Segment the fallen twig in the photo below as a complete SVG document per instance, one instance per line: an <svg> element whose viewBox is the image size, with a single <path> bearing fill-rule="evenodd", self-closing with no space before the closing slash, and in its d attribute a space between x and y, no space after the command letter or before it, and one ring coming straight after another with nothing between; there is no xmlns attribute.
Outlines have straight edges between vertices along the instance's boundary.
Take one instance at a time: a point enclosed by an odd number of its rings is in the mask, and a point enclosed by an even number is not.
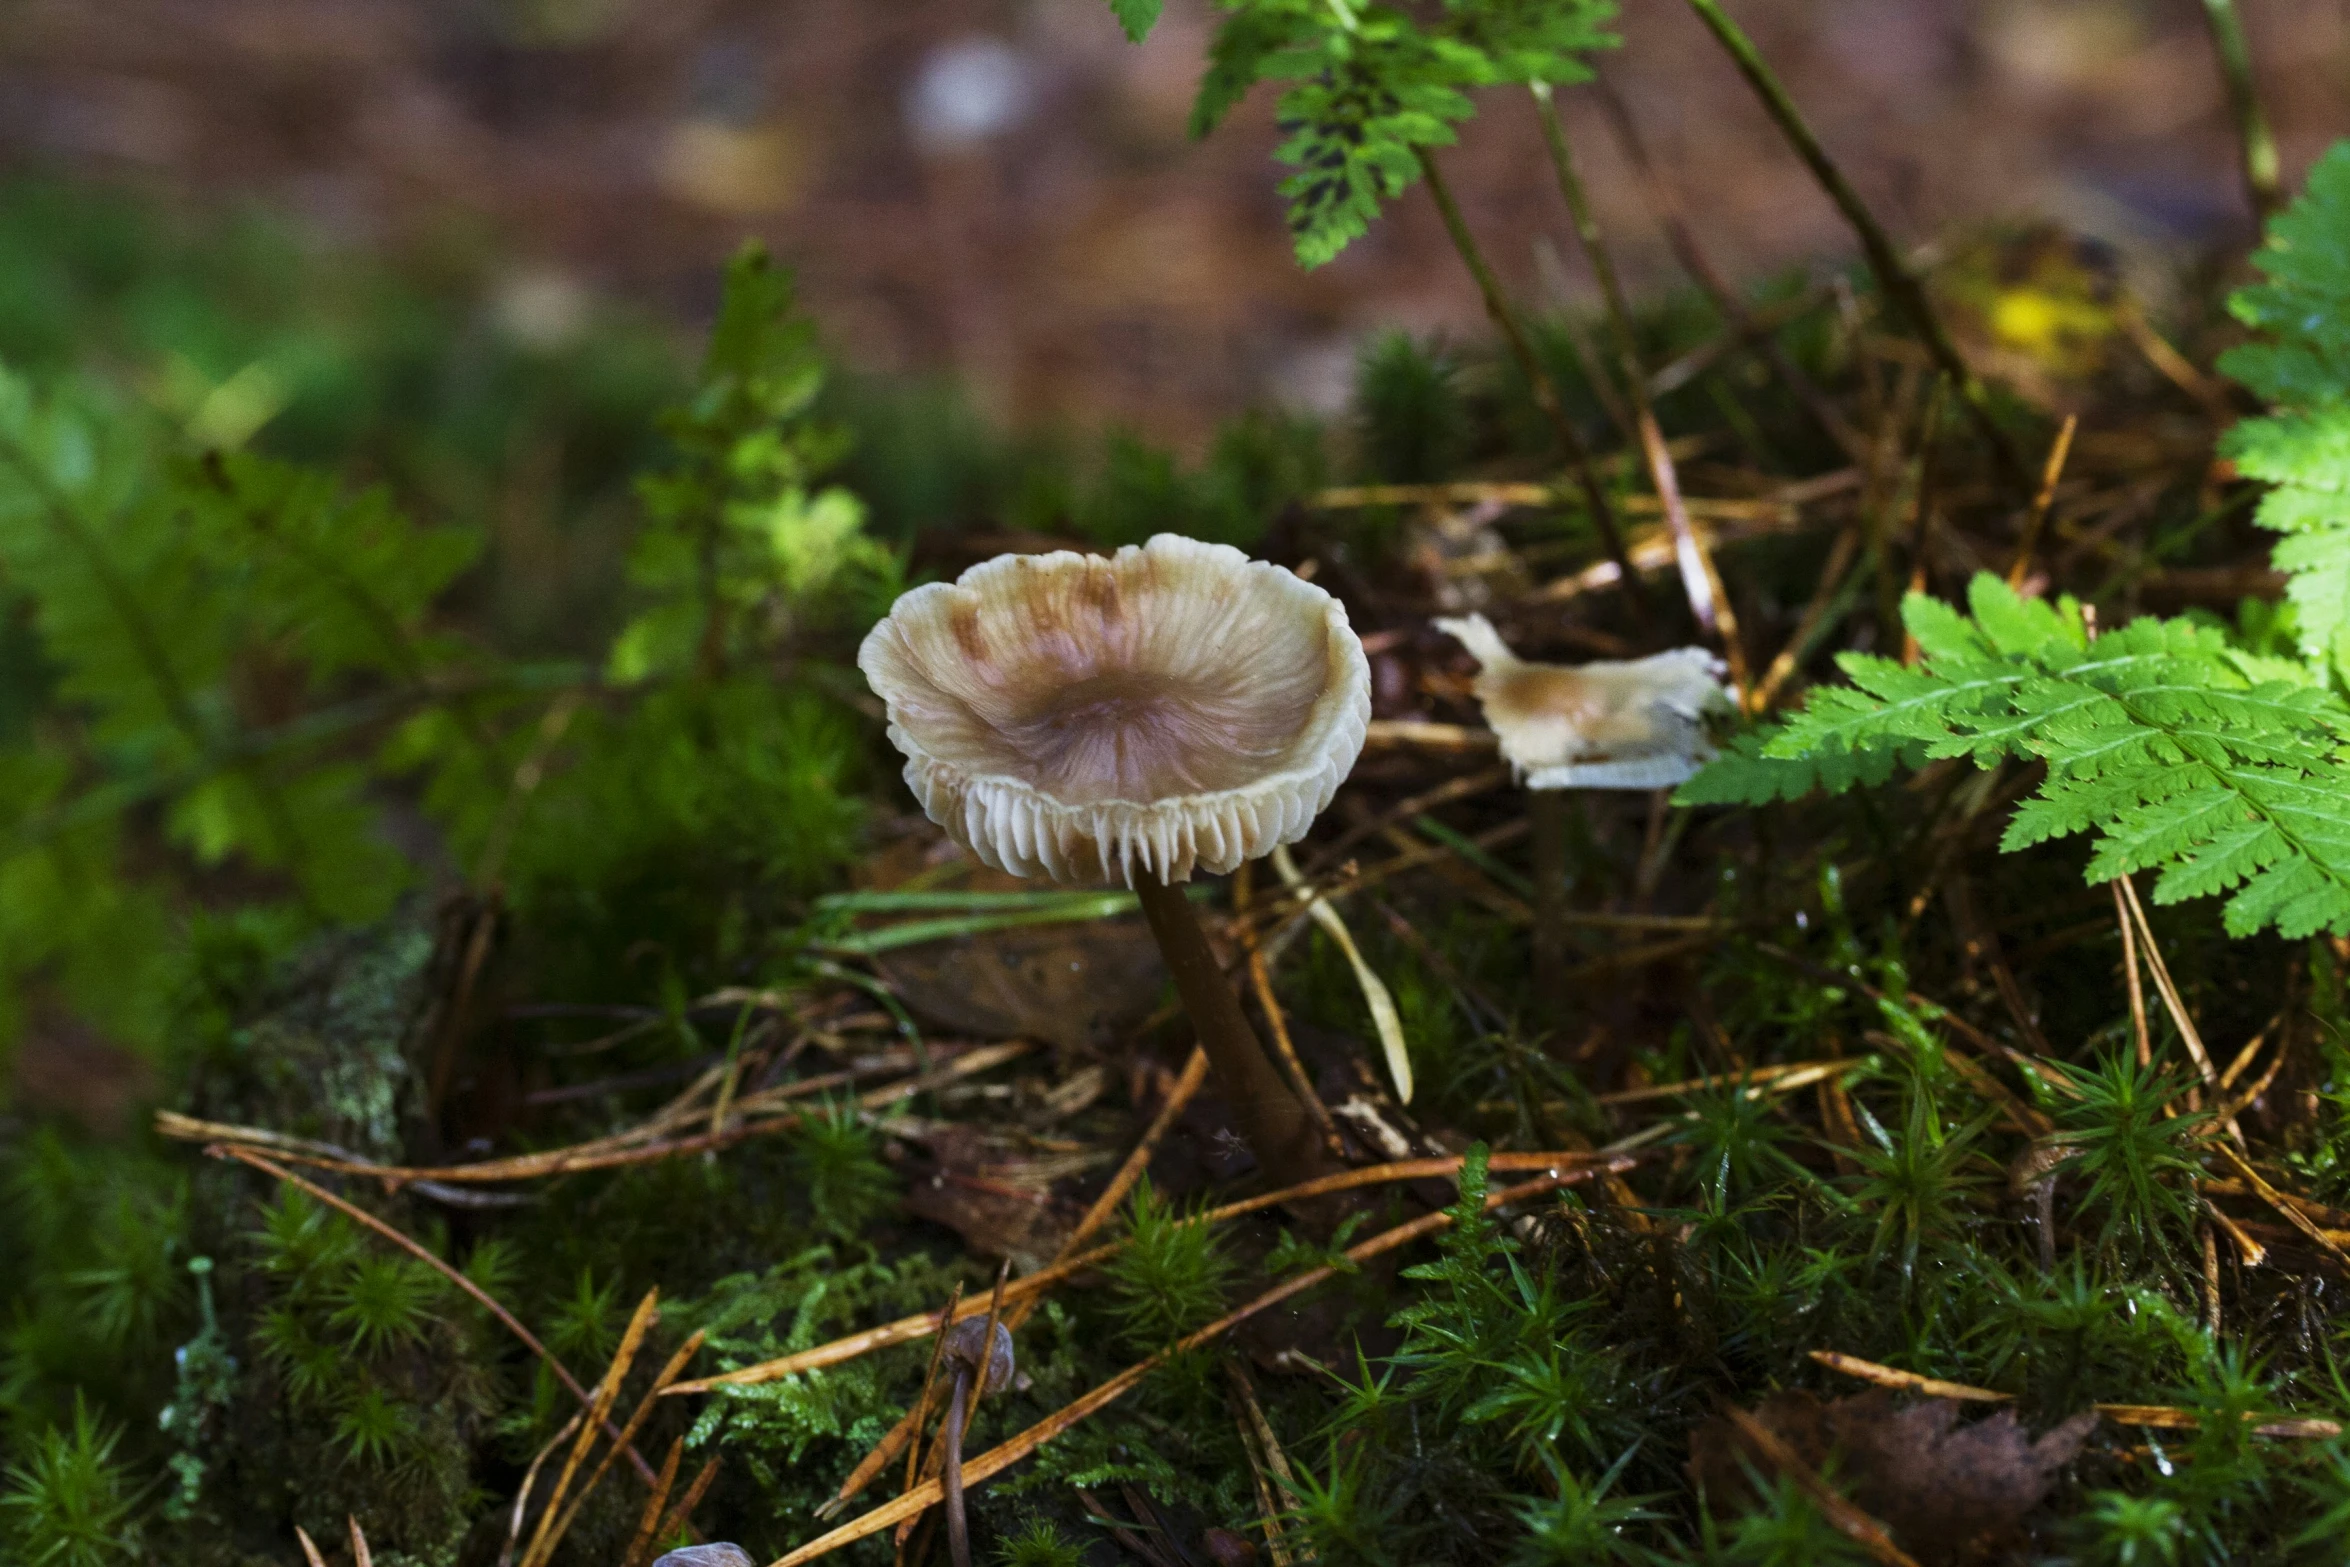
<svg viewBox="0 0 2350 1567"><path fill-rule="evenodd" d="M790 1356L667 1388L665 1397L704 1392L727 1386L747 1386L860 1358L867 1353L934 1334L944 1325L945 1312L918 1313ZM1288 1188L1231 1203L1176 1221L1185 1224L1213 1223L1276 1206L1364 1187L1448 1176L1457 1173L1464 1159L1456 1155L1395 1162L1338 1173ZM1637 1166L1637 1159L1604 1150L1597 1152L1492 1153L1488 1167L1500 1172L1567 1167L1576 1180L1591 1172L1619 1173ZM1119 1253L1125 1243L1119 1240L1070 1257L1007 1284L1006 1301L1027 1300ZM985 1308L975 1299L956 1308L955 1321L972 1316Z"/></svg>
<svg viewBox="0 0 2350 1567"><path fill-rule="evenodd" d="M1157 1353L1125 1369L1044 1420L963 1465L965 1485L980 1483L1023 1459L1117 1399L1171 1359L1213 1341L1238 1324L1334 1276L1337 1266L1327 1265L1302 1272ZM935 1479L780 1557L769 1567L798 1567L937 1505L944 1491ZM1453 1221L1449 1210L1439 1210L1385 1232L1346 1250L1345 1259L1356 1264L1445 1228ZM1484 1206L1488 1211L1590 1177L1597 1166L1559 1172L1487 1195ZM1423 1162L1460 1166L1460 1160Z"/></svg>

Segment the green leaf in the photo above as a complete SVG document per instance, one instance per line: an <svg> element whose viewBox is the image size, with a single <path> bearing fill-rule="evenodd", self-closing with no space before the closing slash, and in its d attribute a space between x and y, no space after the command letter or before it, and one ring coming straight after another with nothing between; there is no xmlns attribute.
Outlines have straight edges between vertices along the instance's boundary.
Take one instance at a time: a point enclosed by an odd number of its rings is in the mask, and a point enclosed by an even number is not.
<svg viewBox="0 0 2350 1567"><path fill-rule="evenodd" d="M1130 42L1139 44L1146 39L1160 17L1164 0L1109 0L1110 8Z"/></svg>
<svg viewBox="0 0 2350 1567"><path fill-rule="evenodd" d="M2091 643L2072 606L2028 602L1987 574L1971 586L1972 617L1913 595L1904 612L1922 653L1915 668L1857 653L1841 660L1852 686L1816 688L1805 708L1769 734L1742 736L1679 793L1682 803L1759 803L1883 780L1900 757L1969 758L1985 768L2010 758L2044 762L2045 780L2009 821L2002 848L2013 851L2078 834L2094 835L2089 880L2156 870L2158 902L2226 894L2226 926L2239 935L2273 926L2290 938L2350 928L2350 706L2308 678L2250 678L2263 667L2231 649L2223 633L2185 620L2139 619Z"/></svg>

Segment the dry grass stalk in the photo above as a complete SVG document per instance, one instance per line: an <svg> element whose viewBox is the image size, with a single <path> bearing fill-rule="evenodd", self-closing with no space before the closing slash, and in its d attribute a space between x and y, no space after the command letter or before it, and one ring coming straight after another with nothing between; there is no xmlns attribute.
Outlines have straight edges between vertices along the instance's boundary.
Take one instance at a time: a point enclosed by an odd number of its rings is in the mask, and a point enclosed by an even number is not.
<svg viewBox="0 0 2350 1567"><path fill-rule="evenodd" d="M662 1518L647 1544L643 1558L625 1561L622 1567L648 1567L652 1551L658 1548L659 1542L672 1538L681 1530L712 1484L720 1467L721 1460L714 1455L699 1470L682 1498L676 1502Z"/></svg>
<svg viewBox="0 0 2350 1567"><path fill-rule="evenodd" d="M1862 533L1855 522L1841 530L1831 547L1817 588L1800 615L1796 629L1767 668L1760 682L1747 693L1747 710L1755 715L1768 711L1786 682L1792 677L1844 583L1845 576L1858 556Z"/></svg>
<svg viewBox="0 0 2350 1567"><path fill-rule="evenodd" d="M1945 1381L1905 1371L1832 1350L1809 1351L1809 1359L1827 1368L1882 1387L1965 1402L2011 1402L2013 1395L1964 1384Z"/></svg>
<svg viewBox="0 0 2350 1567"><path fill-rule="evenodd" d="M2327 1231L2323 1230L2261 1175L2237 1149L2225 1143L2214 1141L2212 1145L2222 1158L2231 1163L2259 1197L2287 1219L2292 1225L2316 1244L2338 1264L2350 1264L2350 1255Z"/></svg>
<svg viewBox="0 0 2350 1567"><path fill-rule="evenodd" d="M297 1525L295 1530L300 1547L302 1549L307 1567L326 1567L323 1558L315 1544L303 1528Z"/></svg>
<svg viewBox="0 0 2350 1567"><path fill-rule="evenodd" d="M550 1536L578 1470L600 1426L605 1423L625 1377L647 1333L658 1318L658 1287L648 1292L634 1312L612 1360L597 1387L587 1414L541 1513L539 1523L521 1559L521 1567L542 1567L554 1543ZM615 1437L615 1449L626 1441L631 1432Z"/></svg>
<svg viewBox="0 0 2350 1567"><path fill-rule="evenodd" d="M2217 1075L2199 1032L2183 1004L2130 877L2127 873L2116 880L2129 914L2144 945L2147 964L2166 1008L2205 1084L2217 1088ZM2231 1136L2242 1145L2243 1135L2230 1123ZM2190 1104L2200 1109L2200 1098L2191 1098Z"/></svg>
<svg viewBox="0 0 2350 1567"><path fill-rule="evenodd" d="M1121 1168L1064 1241L1051 1267L1065 1265L1086 1239L1110 1219L1147 1168L1158 1145L1205 1082L1208 1069L1206 1054L1195 1047L1161 1108ZM925 1473L920 1463L918 1434L928 1415L944 1338L933 1331L933 1347L922 1394L908 1412L854 1468L834 1496L818 1513L819 1518L835 1515L867 1487L900 1451L908 1451L907 1489L911 1489ZM1006 1324L1016 1331L1042 1302L1041 1288L1022 1294L1020 1284L1005 1288L1007 1298L1017 1295ZM941 1324L962 1319L960 1282L944 1311L935 1318ZM927 1314L890 1325L895 1328L934 1320Z"/></svg>
<svg viewBox="0 0 2350 1567"><path fill-rule="evenodd" d="M465 1165L426 1167L389 1166L311 1151L316 1146L269 1131L198 1121L166 1111L157 1113L157 1133L177 1140L210 1142L217 1145L270 1147L289 1162L380 1181L393 1189L418 1182L489 1183L537 1179L649 1162L724 1148L749 1138L795 1129L800 1124L796 1114L755 1122L749 1119L784 1102L851 1081L854 1075L834 1074L787 1085L744 1098L735 1104L736 1123L718 1132L648 1143L646 1128L543 1153ZM859 1095L858 1106L869 1111L991 1069L1037 1048L1028 1041L965 1048L935 1070ZM723 1076L723 1069L714 1069L708 1081L714 1088ZM688 1118L699 1121L702 1113L690 1112Z"/></svg>
<svg viewBox="0 0 2350 1567"><path fill-rule="evenodd" d="M649 1561L663 1509L667 1504L682 1457L683 1437L675 1437L672 1441L654 1484L641 1511L638 1525L622 1558L621 1567L642 1567Z"/></svg>
<svg viewBox="0 0 2350 1567"><path fill-rule="evenodd" d="M1300 1273L1163 1350L1123 1370L1056 1413L963 1465L966 1485L978 1484L1025 1458L1120 1397L1169 1360L1215 1340L1243 1321L1332 1277L1337 1268L1328 1265ZM798 1567L937 1505L944 1491L935 1479L777 1559L770 1567ZM1450 1226L1451 1213L1443 1210L1403 1224L1346 1250L1345 1257L1355 1264ZM1488 1210L1589 1178L1598 1167L1561 1171L1487 1195L1485 1205Z"/></svg>
<svg viewBox="0 0 2350 1567"><path fill-rule="evenodd" d="M2102 1403L2093 1406L2102 1417L2117 1424L2160 1429L2195 1430L2201 1425L2194 1412L2171 1406L2127 1405ZM2274 1437L2313 1440L2326 1440L2339 1436L2344 1428L2338 1421L2311 1417L2289 1417L2262 1421L2255 1415L2248 1415L2254 1434Z"/></svg>
<svg viewBox="0 0 2350 1567"><path fill-rule="evenodd" d="M401 1231L310 1181L245 1148L217 1144L204 1149L207 1156L237 1160L295 1186L416 1256L493 1314L546 1365L583 1406L591 1404L591 1394L514 1315L461 1272ZM628 1452L633 1467L649 1484L654 1471L632 1448ZM607 1434L617 1435L607 1423Z"/></svg>
<svg viewBox="0 0 2350 1567"><path fill-rule="evenodd" d="M1965 1402L2011 1403L2013 1395L1917 1375L1836 1351L1814 1350L1808 1358L1830 1369L1882 1387ZM2092 1406L2102 1417L2117 1424L2167 1429L2195 1429L2200 1421L2193 1412L2172 1406L2101 1403ZM2326 1440L2342 1433L2340 1423L2322 1418L2289 1417L2259 1422L2253 1428L2258 1435Z"/></svg>
<svg viewBox="0 0 2350 1567"><path fill-rule="evenodd" d="M2055 496L2078 426L2078 414L2068 413L2052 445L2029 510L2021 541L2006 576L2008 586L2021 589L2030 568L2033 555L2052 508Z"/></svg>
<svg viewBox="0 0 2350 1567"><path fill-rule="evenodd" d="M1918 1563L1895 1545L1884 1526L1832 1488L1751 1413L1732 1404L1723 1411L1742 1436L1771 1465L1796 1483L1834 1526L1885 1567L1919 1567Z"/></svg>
<svg viewBox="0 0 2350 1567"><path fill-rule="evenodd" d="M1512 770L1505 765L1458 777L1413 795L1382 812L1352 826L1327 845L1317 849L1303 867L1309 881L1318 881L1339 868L1347 851L1391 827L1443 806L1479 796L1505 786L1512 782ZM1499 739L1488 729L1472 729L1461 726L1441 726L1461 730L1463 734L1481 737L1480 748L1494 749ZM1379 727L1376 720L1370 727L1375 730Z"/></svg>
<svg viewBox="0 0 2350 1567"><path fill-rule="evenodd" d="M2206 1197L2204 1207L2209 1219L2226 1233L2237 1249L2245 1267L2254 1268L2261 1266L2267 1259L2266 1249L2246 1232L2237 1221L2221 1210Z"/></svg>
<svg viewBox="0 0 2350 1567"><path fill-rule="evenodd" d="M667 1388L664 1396L703 1393L720 1387L751 1385L860 1358L869 1353L936 1333L944 1324L944 1313L926 1311L789 1356ZM1464 1160L1456 1155L1400 1161L1343 1172L1229 1204L1175 1221L1183 1224L1214 1223L1273 1207L1371 1186L1456 1175ZM1577 1179L1593 1171L1619 1173L1639 1163L1621 1152L1606 1151L1496 1152L1489 1156L1489 1168L1497 1172L1564 1168ZM1124 1248L1121 1240L1079 1253L1006 1284L1006 1301L1032 1299L1070 1277L1095 1267ZM977 1315L982 1307L972 1300L955 1311L955 1321Z"/></svg>
<svg viewBox="0 0 2350 1567"><path fill-rule="evenodd" d="M1290 1567L1293 1558L1280 1520L1286 1509L1267 1474L1280 1483L1285 1494L1295 1493L1296 1478L1263 1410L1245 1366L1237 1358L1227 1358L1225 1368L1235 1390L1236 1415L1258 1495L1262 1526L1273 1567Z"/></svg>
<svg viewBox="0 0 2350 1567"><path fill-rule="evenodd" d="M584 1411L574 1411L533 1457L515 1497L510 1513L508 1533L497 1561L497 1567L512 1567L530 1497L535 1488L539 1473L548 1459L574 1435L578 1428ZM654 1483L656 1495L665 1496L668 1480L657 1477Z"/></svg>
<svg viewBox="0 0 2350 1567"><path fill-rule="evenodd" d="M1108 1223L1146 1171L1157 1148L1207 1080L1208 1063L1204 1052L1195 1046L1156 1115L1115 1175L1078 1221L1053 1261L1055 1266L1066 1264L1084 1241ZM1026 1297L1016 1304L1007 1322L1016 1330L1036 1310L1037 1296Z"/></svg>
<svg viewBox="0 0 2350 1567"><path fill-rule="evenodd" d="M616 1455L630 1445L652 1412L661 1389L673 1381L703 1345L705 1335L697 1330L678 1350L656 1375L654 1381L623 1428L617 1442L607 1449L602 1459L557 1520L536 1563L542 1564L551 1558L553 1551L576 1521L578 1514L608 1473Z"/></svg>

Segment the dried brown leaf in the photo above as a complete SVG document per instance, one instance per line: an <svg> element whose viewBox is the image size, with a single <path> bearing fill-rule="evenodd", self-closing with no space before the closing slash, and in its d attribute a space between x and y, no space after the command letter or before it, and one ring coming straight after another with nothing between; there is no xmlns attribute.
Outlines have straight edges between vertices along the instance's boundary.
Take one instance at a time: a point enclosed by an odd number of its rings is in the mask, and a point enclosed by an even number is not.
<svg viewBox="0 0 2350 1567"><path fill-rule="evenodd" d="M1102 920L1075 925L1009 929L897 949L877 960L877 967L912 1011L952 1031L981 1037L1038 1039L1067 1050L1096 1054L1113 1046L1154 1009L1166 983L1165 968L1147 928L1138 920Z"/></svg>
<svg viewBox="0 0 2350 1567"><path fill-rule="evenodd" d="M2077 1455L2099 1418L2093 1410L2076 1415L2034 1440L2009 1409L1961 1426L1961 1404L1941 1397L1902 1403L1891 1390L1878 1389L1828 1403L1800 1389L1773 1394L1751 1416L1802 1463L1827 1473L1863 1510L1886 1525L1902 1548L1928 1564L1978 1561L2015 1540L2026 1516L2045 1497L2058 1472ZM1728 1418L1715 1418L1692 1432L1689 1472L1717 1506L1743 1507L1753 1500L1745 1469L1771 1469Z"/></svg>

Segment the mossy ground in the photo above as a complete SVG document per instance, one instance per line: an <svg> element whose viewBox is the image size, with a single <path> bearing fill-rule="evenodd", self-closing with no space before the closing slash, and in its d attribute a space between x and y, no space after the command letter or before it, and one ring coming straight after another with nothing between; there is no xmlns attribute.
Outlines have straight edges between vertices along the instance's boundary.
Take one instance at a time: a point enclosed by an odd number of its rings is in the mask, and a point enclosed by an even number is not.
<svg viewBox="0 0 2350 1567"><path fill-rule="evenodd" d="M2012 1527L1898 1544L1921 1560L2336 1560L2350 1486L2341 1442L2256 1436L2245 1416L2350 1417L2333 1301L2339 1265L2213 1154L2181 1039L2150 999L2140 1065L2111 893L2062 844L1995 856L2025 772L1939 764L1879 789L1759 812L1672 809L1661 798L1595 795L1569 828L1570 905L1579 920L1561 973L1534 964L1525 797L1505 779L1396 815L1391 808L1490 767L1490 757L1376 746L1301 854L1378 822L1345 853L1414 861L1343 905L1369 964L1394 992L1421 1082L1407 1110L1382 1091L1369 1020L1350 965L1311 928L1277 953L1271 983L1324 1097L1359 1100L1410 1152L1593 1148L1633 1140L1640 1162L1343 1273L1295 1305L1148 1377L1133 1393L972 1495L983 1558L1112 1562L1129 1533L1196 1562L1218 1529L1335 1563L1865 1559L1834 1508L1784 1472L1708 1512L1692 1487L1692 1435L1784 1389L1860 1390L1810 1357L1831 1351L2011 1396L2028 1431L2046 1431L2093 1404L2174 1405L2192 1430L2108 1423L2016 1508ZM169 1002L162 1105L330 1145L364 1161L431 1163L554 1148L634 1125L712 1065L753 1060L744 1094L868 1055L963 1041L934 1011L909 1014L888 967L836 955L871 928L816 899L917 876L934 891L976 884L905 813L879 727L843 663L858 627L820 622L746 678L581 719L597 783L559 796L510 898L412 893L391 919L293 945L211 916ZM387 1567L474 1567L501 1559L511 1505L532 1461L574 1407L541 1363L439 1272L249 1167L34 1118L9 1123L1 1361L10 1478L1 1539L31 1562L236 1567L297 1561L293 1530L340 1539L347 1516ZM516 1185L487 1204L329 1182L511 1308L584 1381L648 1291L662 1292L637 1377L697 1329L697 1375L798 1350L983 1290L1005 1248L1001 1210L928 1192L991 1193L1067 1226L1159 1105L1188 1045L1165 1007L1112 1039L1037 1051L999 1070L860 1115L838 1092L793 1129L703 1153ZM1464 662L1428 618L1482 603L1526 653L1572 658L1691 636L1660 574L1645 629L1606 591L1511 604L1523 584L1598 558L1587 518L1553 507L1337 507L1315 503L1324 480L1520 480L1544 472L1545 426L1506 359L1390 338L1364 358L1352 427L1317 431L1272 417L1238 427L1199 467L1114 442L1097 462L903 437L904 430L843 400L850 423L899 430L872 534L946 573L1004 530L1114 544L1164 527L1246 542L1344 595L1374 644L1381 716L1474 725ZM1752 355L1733 349L1661 405L1690 492L1720 507L1720 562L1759 666L1811 625L1794 657L1808 677L1839 646L1897 651L1912 528L1931 522L1915 561L1929 590L2005 560L2018 507L1964 433L1924 431L1928 377L1866 311L1802 314L1780 343L1874 436L1880 457L1786 505L1788 488L1854 467ZM1171 1133L1121 1261L1053 1297L1020 1333L1021 1382L978 1412L974 1449L1049 1415L1334 1244L1298 1225L1250 1220L1209 1233L1169 1221L1250 1185L1210 1094ZM2109 619L2167 595L2208 591L2260 547L2211 470L2207 411L2133 355L2117 328L2093 355L2067 339L2064 394L2094 411L2050 543L2052 586L2091 593ZM2335 942L2227 941L2208 905L2152 910L2153 933L2200 1035L2221 1066L2256 1039L2236 1114L2256 1166L2313 1204L2318 1226L2350 1225ZM765 1560L822 1531L816 1512L924 1380L922 1345L745 1390L662 1403L636 1443L720 1461L692 1522ZM548 388L516 393L527 409L589 439L606 413L631 429L684 380L648 347L635 390L584 410ZM618 1562L644 1495L624 1464L591 1499L555 1559ZM479 621L540 601L529 562L492 562L454 602ZM1703 348L1722 324L1686 300L1643 321L1653 362ZM611 522L615 475L581 471L548 506L592 540ZM1378 1194L1347 1232L1356 1242L1454 1199L1426 1181ZM415 490L487 481L488 462L368 458ZM1234 1369L1245 1369L1292 1478L1261 1481ZM1537 334L1594 431L1608 427L1562 331ZM986 929L930 945L948 987L990 956ZM303 419L285 434L302 454L358 461L364 444ZM2191 311L2172 324L2199 359L2215 326ZM2002 416L2044 441L2046 412L2017 400ZM2062 1064L2070 1094L2004 1053ZM36 680L9 699L29 714L54 694ZM1782 1091L1771 1069L1828 1063Z"/></svg>

